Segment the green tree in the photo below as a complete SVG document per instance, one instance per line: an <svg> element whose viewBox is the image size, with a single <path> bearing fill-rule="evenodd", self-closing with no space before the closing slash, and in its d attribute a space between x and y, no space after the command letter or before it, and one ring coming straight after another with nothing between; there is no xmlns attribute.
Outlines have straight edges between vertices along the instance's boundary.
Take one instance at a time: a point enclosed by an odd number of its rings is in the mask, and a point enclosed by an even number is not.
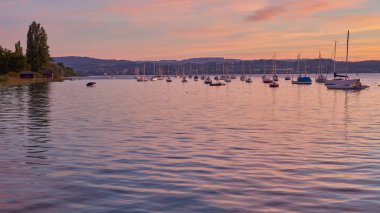
<svg viewBox="0 0 380 213"><path fill-rule="evenodd" d="M15 45L15 53L16 55L21 56L23 55L23 49L19 40Z"/></svg>
<svg viewBox="0 0 380 213"><path fill-rule="evenodd" d="M44 68L46 67L50 59L49 48L49 47L47 43L48 37L47 39L47 34L44 29L40 24L33 21L29 28L27 35L27 51L26 49L27 62L29 65L32 71L41 73Z"/></svg>
<svg viewBox="0 0 380 213"><path fill-rule="evenodd" d="M0 47L0 74L6 74L11 71L16 72L23 70L25 70L27 67L26 57L22 54L22 48L19 42L15 44L16 48L15 52L12 52L12 51L5 48ZM21 50L21 55L20 53Z"/></svg>

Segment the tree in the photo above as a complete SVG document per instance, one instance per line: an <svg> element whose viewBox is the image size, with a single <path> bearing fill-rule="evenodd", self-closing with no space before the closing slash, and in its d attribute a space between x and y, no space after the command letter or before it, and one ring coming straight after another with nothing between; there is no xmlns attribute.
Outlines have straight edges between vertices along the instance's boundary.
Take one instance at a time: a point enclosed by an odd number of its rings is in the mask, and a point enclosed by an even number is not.
<svg viewBox="0 0 380 213"><path fill-rule="evenodd" d="M23 49L19 40L15 45L15 53L16 55L21 56L23 55Z"/></svg>
<svg viewBox="0 0 380 213"><path fill-rule="evenodd" d="M20 44L20 42L17 42L15 46L15 52L12 52L12 51L5 48L0 47L0 74L6 74L10 72L17 72L23 70L25 70L27 67L26 57L22 54L22 48Z"/></svg>
<svg viewBox="0 0 380 213"><path fill-rule="evenodd" d="M40 24L33 21L29 28L27 35L27 51L26 49L27 63L29 64L32 71L41 73L44 67L45 68L46 67L49 61L50 57L49 51L49 47L47 43L47 34L44 29Z"/></svg>

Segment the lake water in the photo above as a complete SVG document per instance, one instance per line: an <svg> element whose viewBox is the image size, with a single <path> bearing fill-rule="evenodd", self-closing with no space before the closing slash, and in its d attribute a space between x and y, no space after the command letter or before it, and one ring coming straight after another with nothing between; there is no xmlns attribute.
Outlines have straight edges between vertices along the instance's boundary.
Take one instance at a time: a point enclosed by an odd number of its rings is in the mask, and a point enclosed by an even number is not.
<svg viewBox="0 0 380 213"><path fill-rule="evenodd" d="M361 74L362 81L371 86L368 90L350 92L327 90L324 85L314 84L309 86L293 85L281 77L279 88L273 89L262 83L259 76L255 76L253 84L246 84L237 79L223 87L207 87L202 81L183 84L179 78L170 83L164 81L150 82L137 82L133 80L96 80L96 87L86 88L87 80L83 80L0 88L0 212L337 212L378 212L380 208L380 86L380 74Z"/></svg>

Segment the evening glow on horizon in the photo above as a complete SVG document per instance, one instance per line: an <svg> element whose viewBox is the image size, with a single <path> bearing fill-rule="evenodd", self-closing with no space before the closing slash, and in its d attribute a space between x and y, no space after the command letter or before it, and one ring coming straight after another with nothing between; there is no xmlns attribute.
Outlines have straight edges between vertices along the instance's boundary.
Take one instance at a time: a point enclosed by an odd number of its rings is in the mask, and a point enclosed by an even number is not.
<svg viewBox="0 0 380 213"><path fill-rule="evenodd" d="M26 34L29 24L33 21L41 23L48 33L51 56L84 56L107 59L148 60L177 59L200 57L218 57L248 59L271 58L275 52L278 58L295 58L299 52L306 58L317 58L320 50L324 58L330 58L333 49L334 41L338 41L338 59L344 59L347 29L351 31L350 48L350 60L363 60L380 59L380 2L375 0L321 0L307 1L285 0L242 0L238 1L224 0L116 0L71 0L61 1L39 0L0 0L0 45L13 51L15 42L20 40L26 50Z"/></svg>

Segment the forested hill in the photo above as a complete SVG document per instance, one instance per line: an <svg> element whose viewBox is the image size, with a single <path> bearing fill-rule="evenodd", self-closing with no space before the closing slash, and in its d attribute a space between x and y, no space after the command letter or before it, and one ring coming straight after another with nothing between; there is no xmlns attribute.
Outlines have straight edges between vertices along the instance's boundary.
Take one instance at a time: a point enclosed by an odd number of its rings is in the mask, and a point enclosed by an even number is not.
<svg viewBox="0 0 380 213"><path fill-rule="evenodd" d="M271 59L250 60L226 59L220 57L210 58L196 58L181 60L142 61L116 60L95 59L95 58L71 56L65 57L57 57L53 58L55 62L59 62L63 63L67 66L72 67L79 75L102 75L106 73L110 75L115 74L127 74L134 75L136 67L141 67L145 64L146 70L146 74L153 74L153 67L160 67L165 70L169 70L173 75L176 69L177 64L181 73L183 68L188 74L191 66L192 72L201 72L202 68L204 73L214 74L215 73L222 73L223 66L231 73L239 73L243 72L252 74L255 73L271 72L273 63ZM372 61L349 62L349 72L368 73L373 73L380 72L380 61ZM297 60L276 60L277 72L282 73L287 72L287 67L290 72L297 72ZM315 73L318 69L318 59L306 59L306 68L309 73ZM329 59L322 59L322 71L332 73L332 61ZM346 72L346 64L343 62L337 62L336 66L337 72ZM305 59L300 64L300 69L302 72L305 68Z"/></svg>

